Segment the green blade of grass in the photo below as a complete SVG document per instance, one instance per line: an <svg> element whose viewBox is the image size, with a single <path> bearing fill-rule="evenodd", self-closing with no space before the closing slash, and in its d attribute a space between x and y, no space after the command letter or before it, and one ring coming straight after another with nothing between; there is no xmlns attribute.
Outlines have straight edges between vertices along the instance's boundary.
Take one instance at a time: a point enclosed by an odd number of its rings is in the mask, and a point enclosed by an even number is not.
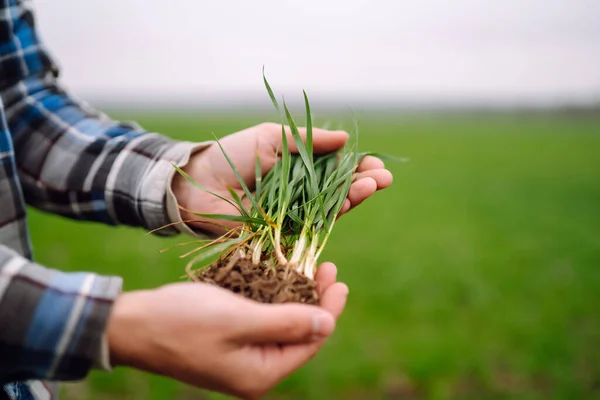
<svg viewBox="0 0 600 400"><path fill-rule="evenodd" d="M343 203L348 194L345 188L350 186L353 180L353 174L356 167L355 158L353 153L349 153L343 155L338 167L332 175L327 180L322 190L323 206L325 216L321 213L321 218L318 222L324 223L327 230L330 231L330 227L332 208L334 210L340 200Z"/></svg>
<svg viewBox="0 0 600 400"><path fill-rule="evenodd" d="M282 143L281 166L279 186L279 200L280 216L282 219L288 204L290 200L288 191L289 187L289 176L291 165L291 155L290 153L284 126L282 124Z"/></svg>
<svg viewBox="0 0 600 400"><path fill-rule="evenodd" d="M319 197L323 197L324 207L327 213L327 211L332 208L335 202L335 198L336 191L340 190L340 185L343 185L346 180L352 181L352 175L354 170L353 168L347 170L342 173L337 173L329 177L327 184L323 186L323 188L317 197L311 199L305 202L301 202L301 207L309 208L310 204L318 201Z"/></svg>
<svg viewBox="0 0 600 400"><path fill-rule="evenodd" d="M239 196L232 187L228 186L227 188L230 194L234 200L239 206L242 211L242 215L246 216L250 215L246 209L243 204L241 199Z"/></svg>
<svg viewBox="0 0 600 400"><path fill-rule="evenodd" d="M303 91L304 98L307 118L306 135L306 147L309 159L310 159L311 165L314 165L313 160L313 135L312 120L310 107L307 95L305 91Z"/></svg>
<svg viewBox="0 0 600 400"><path fill-rule="evenodd" d="M286 103L284 101L284 108L285 112L292 134L294 140L299 154L303 161L309 177L309 190L311 197L315 197L318 192L318 188L315 175L314 166L312 162L312 153L309 157L307 149L299 133L297 126L294 121L288 108Z"/></svg>
<svg viewBox="0 0 600 400"><path fill-rule="evenodd" d="M242 215L243 210L238 207L233 201L222 196L207 189L197 182L187 174L180 168L174 164L172 165L180 175L181 175L190 183L194 186L220 199L225 201L236 208Z"/></svg>
<svg viewBox="0 0 600 400"><path fill-rule="evenodd" d="M235 165L232 161L227 153L216 136L215 137L216 141L220 148L224 156L229 164L242 188L247 198L251 201L252 205L257 211L261 212L262 210L241 176Z"/></svg>
<svg viewBox="0 0 600 400"><path fill-rule="evenodd" d="M336 153L329 156L328 155L327 159L323 173L323 182L327 182L328 178L333 174L337 166L338 162L338 153Z"/></svg>
<svg viewBox="0 0 600 400"><path fill-rule="evenodd" d="M344 185L339 197L330 211L326 222L327 231L331 231L331 229L347 197L352 180L348 180Z"/></svg>
<svg viewBox="0 0 600 400"><path fill-rule="evenodd" d="M367 156L371 156L376 157L384 161L403 163L409 162L409 159L405 157L398 157L382 153L374 152L360 152L362 153L358 153L359 160Z"/></svg>
<svg viewBox="0 0 600 400"><path fill-rule="evenodd" d="M258 200L262 208L266 211L268 210L268 204L269 188L273 185L270 185L270 180L271 182L272 177L267 176L262 180L261 189L261 195L259 199Z"/></svg>
<svg viewBox="0 0 600 400"><path fill-rule="evenodd" d="M197 265L195 264L203 263L213 257L227 249L231 248L239 243L244 239L241 238L237 238L233 239L230 239L226 241L218 243L208 247L197 256L192 259L188 264L188 266Z"/></svg>
<svg viewBox="0 0 600 400"><path fill-rule="evenodd" d="M317 179L317 183L319 186L319 188L321 188L325 180L325 176L326 176L325 172L327 164L326 161L325 163L326 157L317 157L315 160L314 166L315 172Z"/></svg>
<svg viewBox="0 0 600 400"><path fill-rule="evenodd" d="M263 80L267 90L270 98L279 115L281 116L281 112L277 101L272 89L269 84L266 78L264 71L264 65L263 68Z"/></svg>
<svg viewBox="0 0 600 400"><path fill-rule="evenodd" d="M297 155L292 155L293 165L292 169L292 173L293 177L295 177L303 173L304 165L302 158Z"/></svg>
<svg viewBox="0 0 600 400"><path fill-rule="evenodd" d="M300 209L299 205L296 203L295 207L288 213L288 215L292 221L293 220L297 225L302 226L303 222L301 218L299 217L298 212Z"/></svg>
<svg viewBox="0 0 600 400"><path fill-rule="evenodd" d="M281 167L281 162L278 162L272 170L271 169L272 174L270 175L269 186L265 186L268 188L267 205L267 209L270 215L275 215L273 212L276 208L278 196L279 184L279 179Z"/></svg>
<svg viewBox="0 0 600 400"><path fill-rule="evenodd" d="M239 215L219 214L201 213L193 212L189 212L196 216L212 219L228 221L245 223L249 223L266 226L267 222L264 219L246 216Z"/></svg>
<svg viewBox="0 0 600 400"><path fill-rule="evenodd" d="M258 156L258 153L255 158L256 158L255 163L255 194L256 198L260 199L262 194L262 171L259 154Z"/></svg>

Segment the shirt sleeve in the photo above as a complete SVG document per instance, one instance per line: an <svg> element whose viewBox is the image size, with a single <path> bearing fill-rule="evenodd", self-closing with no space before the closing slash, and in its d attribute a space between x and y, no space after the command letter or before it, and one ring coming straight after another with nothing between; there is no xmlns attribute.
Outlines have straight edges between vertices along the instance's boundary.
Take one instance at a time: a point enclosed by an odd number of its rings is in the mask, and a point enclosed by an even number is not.
<svg viewBox="0 0 600 400"><path fill-rule="evenodd" d="M122 281L120 277L102 276L90 273L65 273L43 267L27 260L5 246L0 245L0 337L0 382L36 379L52 381L78 380L86 376L91 369L110 370L105 333L105 329L113 303L121 291Z"/></svg>
<svg viewBox="0 0 600 400"><path fill-rule="evenodd" d="M0 74L0 96L14 145L19 176L27 204L37 208L74 219L94 221L112 225L125 225L142 227L153 230L181 220L177 209L169 208L168 202L173 202L170 184L175 172L172 164L183 166L192 152L206 148L211 142L195 142L177 141L159 133L147 131L135 123L116 121L68 92L59 79L59 67L39 38L30 2L16 2L7 18L11 18L9 37L22 48L11 56L11 73ZM165 235L178 233L179 229L175 226L157 232Z"/></svg>
<svg viewBox="0 0 600 400"><path fill-rule="evenodd" d="M17 166L26 201L30 205L43 210L75 219L101 222L106 224L136 226L153 230L181 220L178 211L170 212L167 203L169 195L174 200L169 188L175 172L173 164L181 167L187 163L191 153L207 147L211 142L194 143L174 140L161 134L146 131L134 123L117 122L77 100L62 89L54 77L49 74L43 77L28 78L4 94L7 117L14 142ZM166 235L180 231L175 226L157 232Z"/></svg>

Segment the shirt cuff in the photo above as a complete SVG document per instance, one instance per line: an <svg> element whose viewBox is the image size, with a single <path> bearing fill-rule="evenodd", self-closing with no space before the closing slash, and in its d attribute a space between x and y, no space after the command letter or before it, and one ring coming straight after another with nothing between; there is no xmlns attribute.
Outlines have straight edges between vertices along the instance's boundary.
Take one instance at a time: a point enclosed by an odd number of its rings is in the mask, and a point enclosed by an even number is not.
<svg viewBox="0 0 600 400"><path fill-rule="evenodd" d="M92 368L98 370L112 373L113 367L110 361L110 355L108 339L106 329L108 317L106 319L105 328L102 334L101 341L96 357L93 361ZM113 301L122 293L122 278L118 277L105 277L103 282L104 290L104 297L112 299Z"/></svg>
<svg viewBox="0 0 600 400"><path fill-rule="evenodd" d="M183 232L200 236L201 232L195 232L183 222L177 206L177 201L171 188L174 176L177 172L173 165L183 168L188 164L192 155L210 146L213 142L203 142L199 143L176 141L159 136L149 135L146 141L139 145L139 152L155 153L154 159L146 169L144 173L137 173L141 180L138 185L123 185L127 187L133 187L135 192L131 197L138 200L129 204L134 212L139 212L141 225L155 234L161 236L171 236ZM142 163L132 160L129 164L129 170L134 169L139 170ZM160 151L155 150L162 146ZM133 180L130 176L129 181Z"/></svg>

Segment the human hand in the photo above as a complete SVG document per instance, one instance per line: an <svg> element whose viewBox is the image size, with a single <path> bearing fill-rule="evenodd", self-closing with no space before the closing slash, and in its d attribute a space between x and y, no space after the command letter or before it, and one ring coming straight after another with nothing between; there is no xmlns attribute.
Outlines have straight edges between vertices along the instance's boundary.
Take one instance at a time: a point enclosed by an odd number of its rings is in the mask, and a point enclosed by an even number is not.
<svg viewBox="0 0 600 400"><path fill-rule="evenodd" d="M221 138L220 142L249 188L253 189L255 184L255 155L260 157L263 177L278 161L276 152L282 147L281 125L273 123L264 123ZM232 199L226 187L231 187L242 197L243 191L235 175L218 145L216 143L194 155L183 170L194 180L213 192L223 197ZM341 210L340 215L357 206L377 191L389 187L393 181L392 174L385 167L383 161L376 157L366 156L357 168L358 173L350 189L348 196ZM199 219L185 210L206 214L220 214L239 215L238 211L230 204L210 194L192 187L181 175L176 174L173 184L173 191L178 202L183 208L182 217L185 222ZM316 154L336 151L342 148L350 137L344 131L331 131L313 128L313 150ZM198 228L215 233L222 233L222 229L205 219L203 222L194 222L190 224ZM285 126L290 151L295 154L297 150L289 128ZM299 127L300 135L305 138L306 130ZM233 226L235 224L219 221L219 224Z"/></svg>
<svg viewBox="0 0 600 400"><path fill-rule="evenodd" d="M124 293L115 303L107 328L111 360L113 366L127 366L166 376L197 387L247 399L257 399L316 355L328 336L334 331L335 323L344 309L348 292L346 284L336 282L337 269L332 263L323 263L315 275L321 299L319 307L300 304L261 304L215 286L201 283L182 283L168 285L155 290Z"/></svg>

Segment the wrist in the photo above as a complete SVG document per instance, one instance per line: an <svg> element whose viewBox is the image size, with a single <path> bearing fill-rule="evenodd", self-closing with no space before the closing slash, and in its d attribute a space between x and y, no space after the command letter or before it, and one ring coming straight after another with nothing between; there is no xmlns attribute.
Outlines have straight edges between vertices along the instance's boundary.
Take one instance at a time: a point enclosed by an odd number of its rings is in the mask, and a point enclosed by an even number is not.
<svg viewBox="0 0 600 400"><path fill-rule="evenodd" d="M173 168L171 179L170 178L167 193L167 212L171 221L180 232L195 236L204 236L206 233L198 229L188 222L192 220L196 217L185 210L190 210L194 195L198 190L184 177L177 171ZM182 171L189 175L197 182L197 176L194 172L205 170L201 165L202 153L206 148L210 146L210 143L204 143L190 150L189 157L178 166Z"/></svg>
<svg viewBox="0 0 600 400"><path fill-rule="evenodd" d="M189 198L190 194L190 188L191 184L177 171L175 170L171 185L171 192L173 196L174 203L177 208L177 214L181 220L185 221L189 219L186 211L179 208L180 206L185 209L188 209ZM181 169L187 174L189 174L189 163L187 166Z"/></svg>
<svg viewBox="0 0 600 400"><path fill-rule="evenodd" d="M144 349L143 338L138 337L139 328L143 326L148 313L145 299L147 291L135 291L121 294L115 301L107 324L106 334L107 338L110 363L113 367L124 366L135 366L140 358L139 349Z"/></svg>

